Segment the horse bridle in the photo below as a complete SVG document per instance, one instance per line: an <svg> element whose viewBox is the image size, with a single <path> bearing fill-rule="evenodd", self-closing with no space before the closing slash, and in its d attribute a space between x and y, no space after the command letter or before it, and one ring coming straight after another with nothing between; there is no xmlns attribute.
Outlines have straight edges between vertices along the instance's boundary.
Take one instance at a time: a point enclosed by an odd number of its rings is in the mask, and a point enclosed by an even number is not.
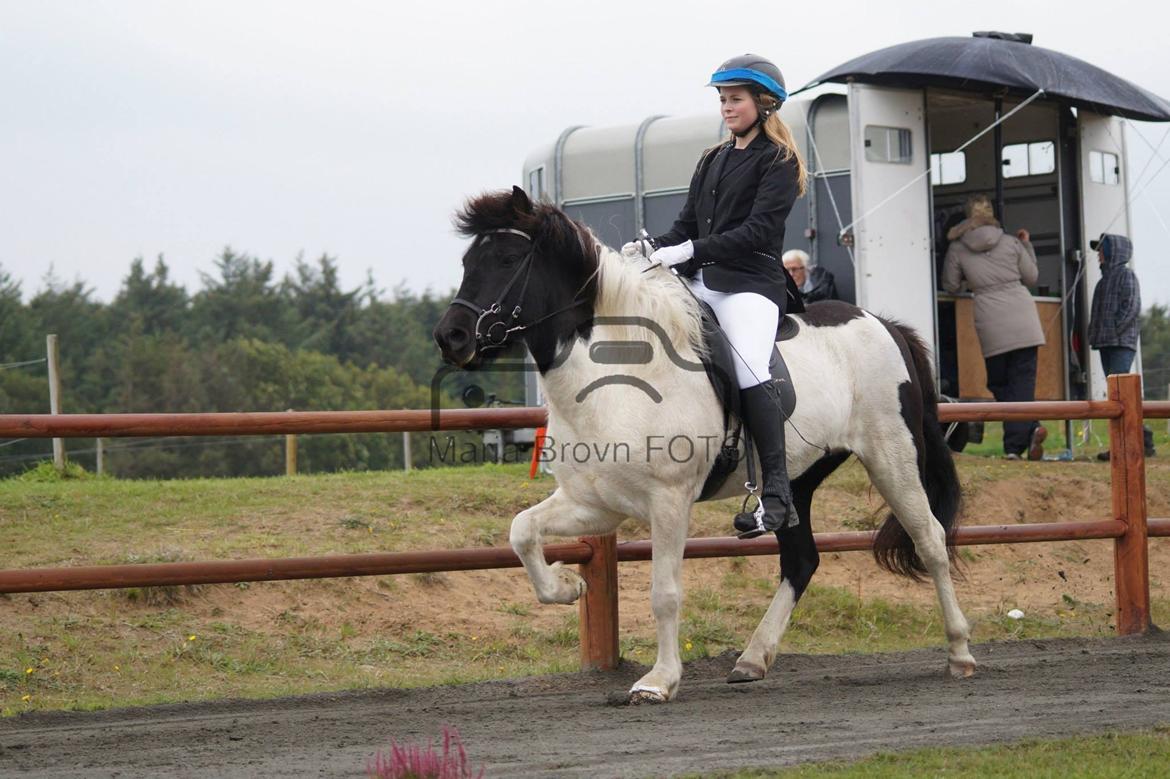
<svg viewBox="0 0 1170 779"><path fill-rule="evenodd" d="M522 332L587 301L579 296L600 272L600 264L575 294L572 303L527 324L519 323L535 253L535 242L530 234L514 228L499 228L484 232L481 236L496 234L512 234L526 239L531 247L494 302L485 308L472 301L459 297L453 298L452 305L459 305L472 311L477 317L474 333L478 350L490 348L504 348L513 334ZM504 299L523 273L523 280L517 300L507 320L502 315ZM486 331L482 330L485 322L492 316L499 318L488 324Z"/></svg>

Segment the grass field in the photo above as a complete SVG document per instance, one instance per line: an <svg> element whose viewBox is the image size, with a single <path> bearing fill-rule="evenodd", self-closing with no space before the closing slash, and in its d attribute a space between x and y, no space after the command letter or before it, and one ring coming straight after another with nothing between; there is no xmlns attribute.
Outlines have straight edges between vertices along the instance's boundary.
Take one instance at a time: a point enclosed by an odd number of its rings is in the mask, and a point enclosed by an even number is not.
<svg viewBox="0 0 1170 779"><path fill-rule="evenodd" d="M576 670L578 663L576 608L538 606L521 570L388 577L0 596L0 710L6 715L37 709L79 709L235 697L265 697L330 690L438 684ZM551 478L528 481L523 465L475 468L227 480L150 481L15 479L0 483L0 568L288 556L505 545L511 516L549 494ZM969 573L959 592L979 640L1111 634L1111 546L1105 541L963 550L960 556ZM826 556L817 580L795 614L783 652L868 652L941 645L941 629L929 585L910 585L878 572L863 554ZM1108 513L1108 467L1094 463L1008 463L990 458L960 457L969 522L1100 518ZM681 641L684 660L742 648L776 587L774 558L732 558L688 563ZM871 528L883 511L859 465L843 466L818 494L814 512L816 530ZM648 565L628 564L621 571L622 656L639 663L653 662L654 632L648 609ZM725 535L733 501L698 506L690 535ZM1151 513L1169 512L1170 468L1154 460L1149 471ZM1170 623L1163 558L1152 561L1155 622ZM1005 614L1014 605L1024 605L1029 618L1016 622ZM645 537L644 529L628 525L621 538Z"/></svg>
<svg viewBox="0 0 1170 779"><path fill-rule="evenodd" d="M1109 449L1108 420L1091 420L1087 430L1084 421L1074 421L1071 426L1075 455L1082 459L1093 457L1099 452ZM964 450L965 454L993 457L1003 456L1003 429L1001 423L986 423L983 442L969 444ZM1056 455L1067 449L1065 422L1060 420L1041 421L1048 431L1045 448L1047 455ZM1150 420L1147 426L1154 432L1155 449L1170 457L1170 435L1166 420Z"/></svg>
<svg viewBox="0 0 1170 779"><path fill-rule="evenodd" d="M1097 779L1104 777L1124 777L1128 779L1159 779L1166 776L1170 760L1170 726L1148 732L1131 734L1116 734L1045 741L1033 741L1012 745L983 748L933 748L894 754L881 754L855 763L830 763L780 770L747 771L714 775L723 779L893 779L901 777L943 777L957 779Z"/></svg>

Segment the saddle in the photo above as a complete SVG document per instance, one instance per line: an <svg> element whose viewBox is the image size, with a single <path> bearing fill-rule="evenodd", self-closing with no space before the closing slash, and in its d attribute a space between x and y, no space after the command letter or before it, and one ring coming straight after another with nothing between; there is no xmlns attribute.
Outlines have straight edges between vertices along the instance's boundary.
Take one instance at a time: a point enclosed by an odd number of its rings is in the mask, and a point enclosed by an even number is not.
<svg viewBox="0 0 1170 779"><path fill-rule="evenodd" d="M737 468L741 454L740 441L742 427L738 385L734 364L735 355L726 337L719 327L717 318L709 305L700 300L701 316L706 352L702 359L703 365L724 412L724 439L698 500L705 500L719 491L726 480ZM780 401L781 410L786 419L795 411L796 396L789 372L778 346L774 346L769 365L770 375ZM791 316L783 316L779 322L775 338L776 343L788 340L796 336L800 328L799 322Z"/></svg>

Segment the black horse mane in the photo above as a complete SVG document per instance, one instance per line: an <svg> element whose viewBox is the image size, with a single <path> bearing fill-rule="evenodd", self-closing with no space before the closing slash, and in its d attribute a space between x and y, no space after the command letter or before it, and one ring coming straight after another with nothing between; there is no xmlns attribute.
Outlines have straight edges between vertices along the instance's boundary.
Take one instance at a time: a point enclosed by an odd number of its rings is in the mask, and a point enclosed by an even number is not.
<svg viewBox="0 0 1170 779"><path fill-rule="evenodd" d="M595 238L586 226L574 220L554 205L544 202L532 202L522 190L485 192L469 199L454 217L454 226L464 237L477 237L499 230L513 229L526 233L532 240L533 261L529 269L536 269L536 273L526 275L523 284L527 315L558 314L546 325L524 335L530 351L542 371L550 366L557 352L557 344L574 331L587 337L592 325L592 312L598 289L597 273L600 260Z"/></svg>
<svg viewBox="0 0 1170 779"><path fill-rule="evenodd" d="M573 219L554 205L540 201L532 202L526 197L518 197L516 191L499 190L484 193L469 199L454 217L454 226L462 236L472 237L503 229L516 229L529 234L543 253L560 257L581 257L582 269L596 267L596 253L593 249L593 240L587 227Z"/></svg>
<svg viewBox="0 0 1170 779"><path fill-rule="evenodd" d="M455 214L454 223L458 232L465 237L471 237L495 230L511 228L531 233L535 232L542 222L540 213L536 210L543 205L538 203L532 212L524 212L516 208L512 191L501 190L492 192L486 192L468 199L461 210Z"/></svg>

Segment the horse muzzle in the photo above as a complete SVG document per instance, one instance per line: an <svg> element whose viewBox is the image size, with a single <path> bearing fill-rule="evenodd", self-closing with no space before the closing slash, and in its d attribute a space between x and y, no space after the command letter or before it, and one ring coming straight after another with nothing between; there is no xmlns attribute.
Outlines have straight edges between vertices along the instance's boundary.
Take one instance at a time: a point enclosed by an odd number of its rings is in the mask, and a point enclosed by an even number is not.
<svg viewBox="0 0 1170 779"><path fill-rule="evenodd" d="M433 337L440 350L443 359L446 363L465 369L474 368L477 361L477 345L474 333L475 320L466 312L453 306L447 311L433 330Z"/></svg>

